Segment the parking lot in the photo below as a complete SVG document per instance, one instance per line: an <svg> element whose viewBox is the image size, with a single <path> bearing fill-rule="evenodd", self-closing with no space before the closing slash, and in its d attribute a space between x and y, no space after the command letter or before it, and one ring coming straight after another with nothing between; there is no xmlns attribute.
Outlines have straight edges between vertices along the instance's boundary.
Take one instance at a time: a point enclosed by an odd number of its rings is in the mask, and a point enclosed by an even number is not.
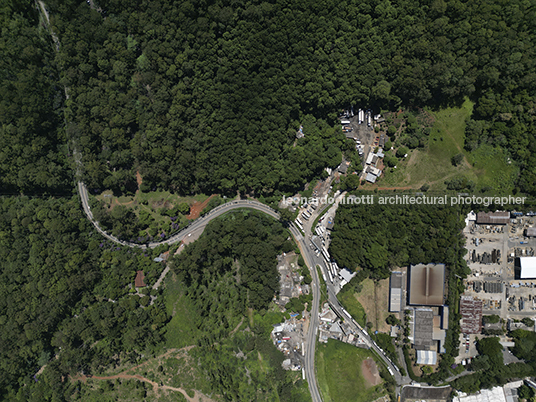
<svg viewBox="0 0 536 402"><path fill-rule="evenodd" d="M459 336L459 355L455 359L455 364L463 364L464 360L466 364L470 363L470 360L478 355L478 352L476 346L476 341L484 337L483 335L470 334L466 337L460 333Z"/></svg>

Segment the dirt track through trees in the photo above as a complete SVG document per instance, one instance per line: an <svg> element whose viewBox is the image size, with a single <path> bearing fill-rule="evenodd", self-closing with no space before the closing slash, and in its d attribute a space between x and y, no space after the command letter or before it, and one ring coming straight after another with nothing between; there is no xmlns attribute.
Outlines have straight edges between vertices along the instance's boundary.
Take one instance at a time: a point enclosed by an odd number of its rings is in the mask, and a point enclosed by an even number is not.
<svg viewBox="0 0 536 402"><path fill-rule="evenodd" d="M156 382L149 379L138 374L127 374L130 372L142 367L150 362L149 360L115 375L107 376L88 376L81 374L71 377L71 381L81 381L85 383L89 380L114 380L118 379L129 380L136 380L145 382L150 384L158 398L160 391L169 391L180 392L190 402L213 402L210 398L197 390L193 390L194 396L190 398L185 389L178 387L174 387L166 385L160 385ZM170 349L165 353L150 360L166 358L171 354L178 351L187 351L193 348L195 346L190 346L180 349Z"/></svg>

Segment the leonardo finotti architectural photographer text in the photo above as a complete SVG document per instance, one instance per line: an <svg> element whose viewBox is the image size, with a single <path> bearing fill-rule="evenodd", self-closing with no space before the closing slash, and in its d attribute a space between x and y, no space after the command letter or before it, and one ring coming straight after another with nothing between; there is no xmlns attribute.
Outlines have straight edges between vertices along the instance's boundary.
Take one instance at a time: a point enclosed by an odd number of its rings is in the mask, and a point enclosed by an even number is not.
<svg viewBox="0 0 536 402"><path fill-rule="evenodd" d="M365 195L359 196L347 196L339 202L343 204L358 205L362 204L369 205L377 204L382 205L447 205L451 206L462 205L481 205L486 207L490 205L523 205L528 197L500 196L478 196L474 195L470 196L450 196L446 195L440 196L429 196L423 195L419 196L405 195L393 195L387 196ZM334 197L323 196L325 197L283 197L283 201L284 205L288 205L297 204L301 205L312 204L332 204L336 201Z"/></svg>

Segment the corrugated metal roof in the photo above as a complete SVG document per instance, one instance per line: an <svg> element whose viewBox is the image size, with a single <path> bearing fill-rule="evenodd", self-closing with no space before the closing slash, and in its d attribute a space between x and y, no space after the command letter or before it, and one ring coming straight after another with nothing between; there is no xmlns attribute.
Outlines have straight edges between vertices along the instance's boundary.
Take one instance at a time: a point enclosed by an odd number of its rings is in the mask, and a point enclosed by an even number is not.
<svg viewBox="0 0 536 402"><path fill-rule="evenodd" d="M368 181L372 183L375 183L377 177L374 175L370 173L369 172L366 176L366 181Z"/></svg>
<svg viewBox="0 0 536 402"><path fill-rule="evenodd" d="M510 217L509 212L505 211L498 211L494 212L477 212L477 224L490 224L492 225L505 224L509 223Z"/></svg>
<svg viewBox="0 0 536 402"><path fill-rule="evenodd" d="M434 351L421 350L417 350L417 364L429 365L433 365L437 364L437 353Z"/></svg>
<svg viewBox="0 0 536 402"><path fill-rule="evenodd" d="M426 350L430 348L434 343L433 338L433 313L432 309L424 308L422 309L415 309L413 322L414 326L414 343L415 349L422 350Z"/></svg>
<svg viewBox="0 0 536 402"><path fill-rule="evenodd" d="M414 266L410 266L410 285L409 289L411 305L443 305L445 278L445 264L427 264L429 265L419 264Z"/></svg>
<svg viewBox="0 0 536 402"><path fill-rule="evenodd" d="M471 296L463 296L462 294L460 301L460 314L462 317L460 324L461 328L461 332L467 334L478 334L481 332L482 324L482 301L474 298Z"/></svg>
<svg viewBox="0 0 536 402"><path fill-rule="evenodd" d="M401 310L402 294L402 289L398 288L392 288L391 291L390 302L389 311L392 312L400 312Z"/></svg>

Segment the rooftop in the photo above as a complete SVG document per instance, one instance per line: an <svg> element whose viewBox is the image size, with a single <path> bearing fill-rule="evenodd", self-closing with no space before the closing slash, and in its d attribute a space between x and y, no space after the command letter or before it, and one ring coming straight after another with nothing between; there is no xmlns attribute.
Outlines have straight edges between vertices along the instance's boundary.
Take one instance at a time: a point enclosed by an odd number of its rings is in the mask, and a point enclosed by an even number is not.
<svg viewBox="0 0 536 402"><path fill-rule="evenodd" d="M461 326L461 332L467 334L478 334L481 332L482 324L482 301L469 296L462 295L460 301L460 314L462 317L460 324Z"/></svg>
<svg viewBox="0 0 536 402"><path fill-rule="evenodd" d="M429 365L433 365L437 364L437 354L435 351L417 350L417 364Z"/></svg>
<svg viewBox="0 0 536 402"><path fill-rule="evenodd" d="M143 287L147 286L144 281L144 274L142 270L138 270L137 273L135 280L135 287Z"/></svg>
<svg viewBox="0 0 536 402"><path fill-rule="evenodd" d="M477 212L477 224L487 224L494 225L505 224L509 223L510 217L509 212L505 211L498 211L494 212Z"/></svg>
<svg viewBox="0 0 536 402"><path fill-rule="evenodd" d="M389 312L397 312L401 311L402 307L402 295L403 273L399 272L392 272L390 280L390 297Z"/></svg>
<svg viewBox="0 0 536 402"><path fill-rule="evenodd" d="M373 183L375 183L377 176L374 175L370 173L367 173L366 177L366 181Z"/></svg>
<svg viewBox="0 0 536 402"><path fill-rule="evenodd" d="M526 229L526 236L531 237L536 237L536 227L530 227Z"/></svg>
<svg viewBox="0 0 536 402"><path fill-rule="evenodd" d="M429 265L420 264L410 266L410 280L409 291L410 295L409 304L414 305L443 305L445 277L445 264L427 264Z"/></svg>
<svg viewBox="0 0 536 402"><path fill-rule="evenodd" d="M519 257L520 266L521 268L520 275L520 279L525 279L536 278L536 257Z"/></svg>
<svg viewBox="0 0 536 402"><path fill-rule="evenodd" d="M432 309L415 309L414 314L414 342L415 349L420 350L429 350L434 343L433 338L433 313Z"/></svg>

